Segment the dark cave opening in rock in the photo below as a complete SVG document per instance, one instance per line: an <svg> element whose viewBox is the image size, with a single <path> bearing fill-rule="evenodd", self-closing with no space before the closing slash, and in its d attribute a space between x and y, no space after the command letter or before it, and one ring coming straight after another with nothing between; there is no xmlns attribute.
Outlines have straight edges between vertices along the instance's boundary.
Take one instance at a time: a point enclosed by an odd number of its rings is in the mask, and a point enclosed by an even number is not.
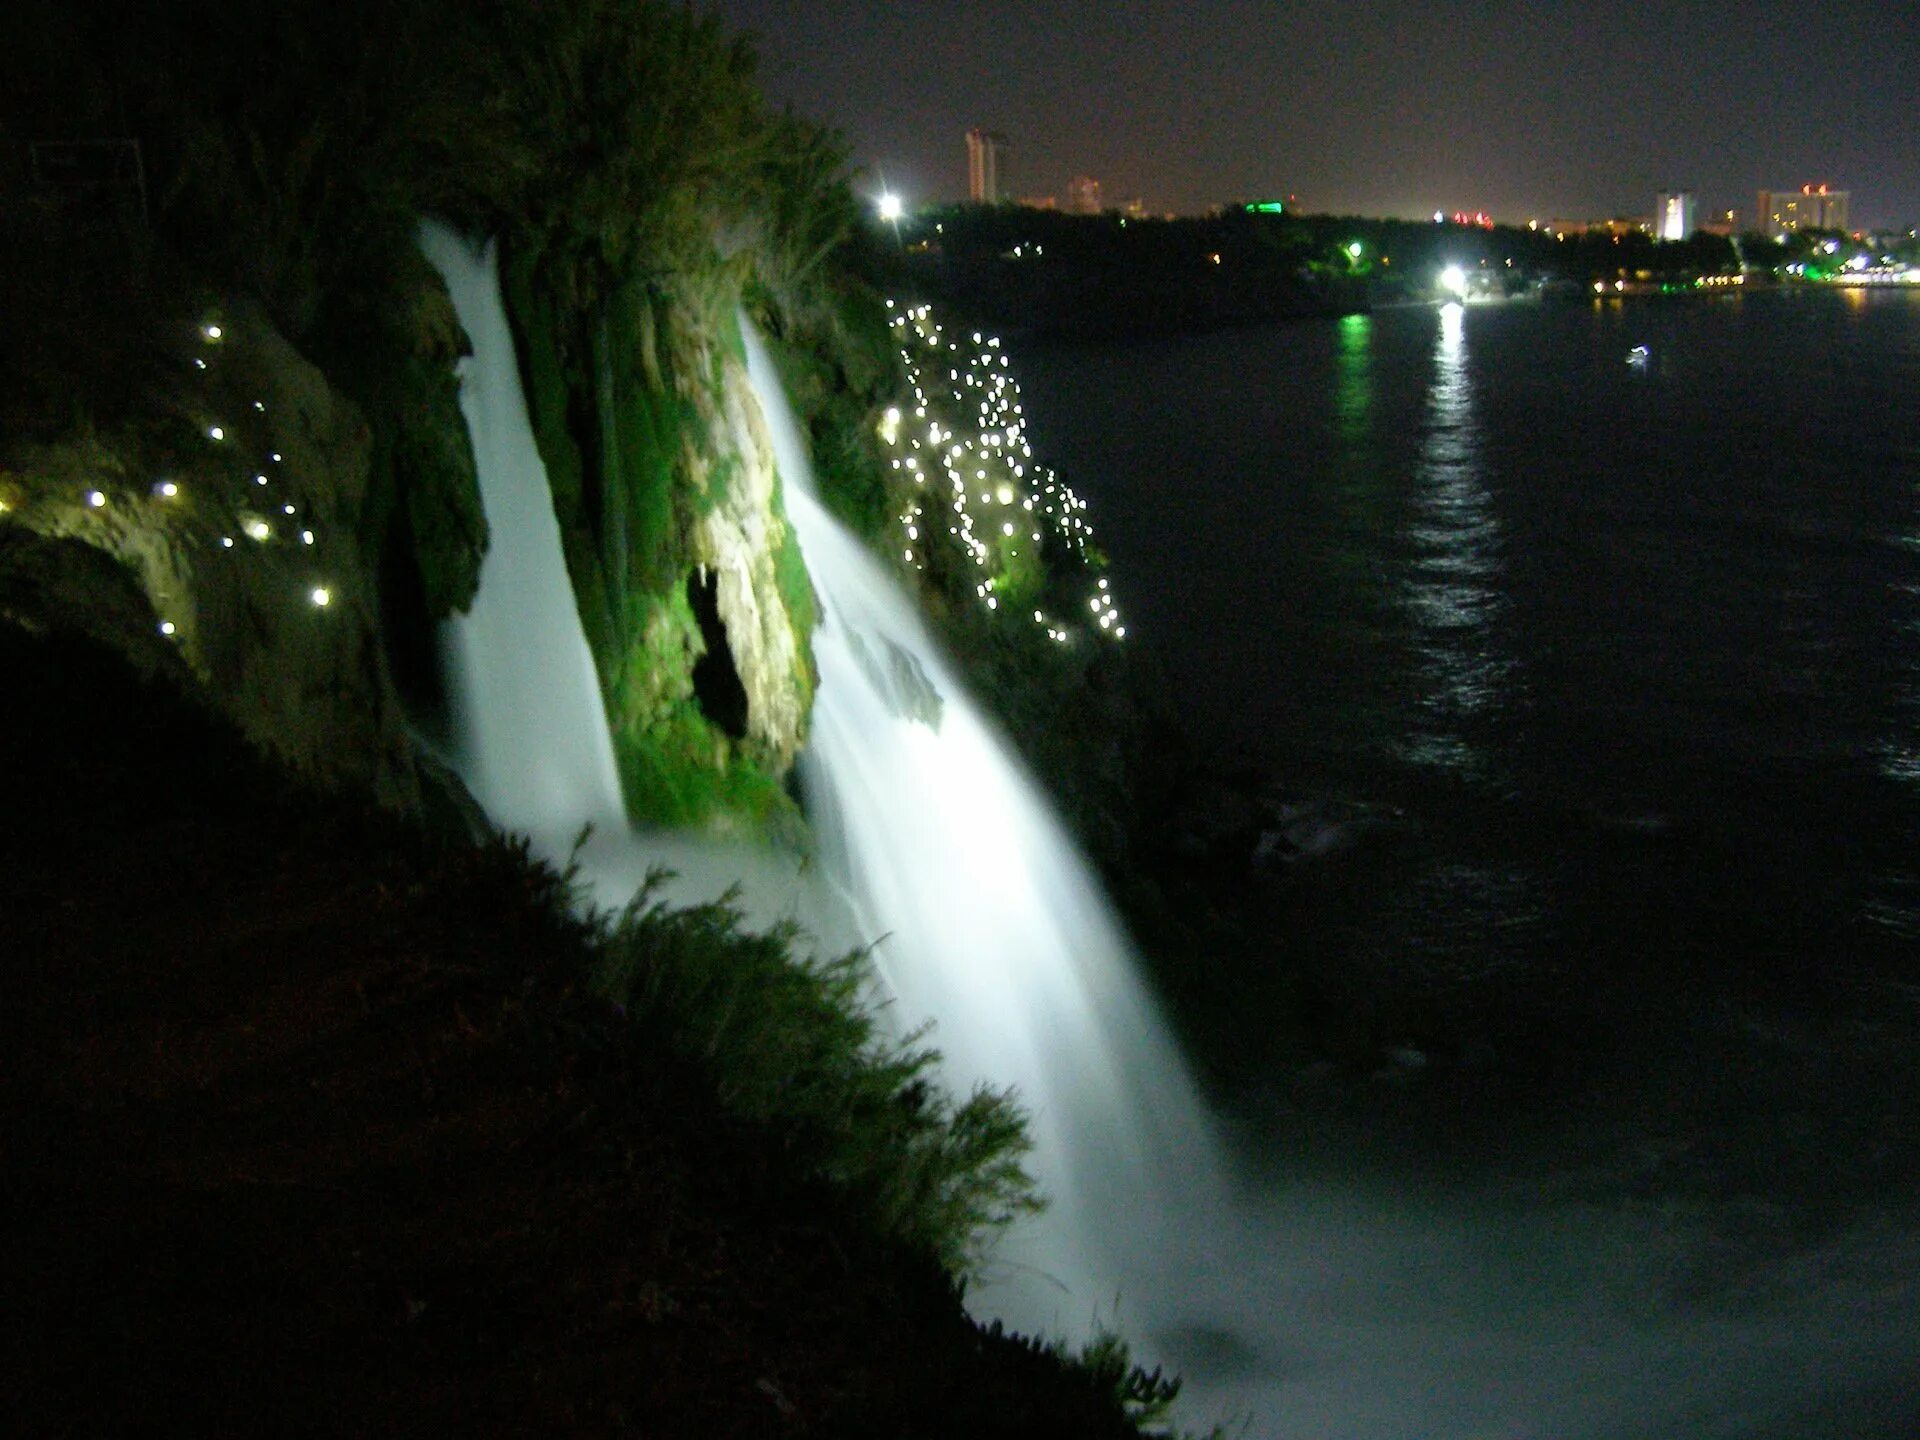
<svg viewBox="0 0 1920 1440"><path fill-rule="evenodd" d="M696 661L692 673L695 699L708 720L733 739L743 739L747 735L748 695L735 666L717 601L716 577L703 570L688 577L688 597L702 634L706 652Z"/></svg>

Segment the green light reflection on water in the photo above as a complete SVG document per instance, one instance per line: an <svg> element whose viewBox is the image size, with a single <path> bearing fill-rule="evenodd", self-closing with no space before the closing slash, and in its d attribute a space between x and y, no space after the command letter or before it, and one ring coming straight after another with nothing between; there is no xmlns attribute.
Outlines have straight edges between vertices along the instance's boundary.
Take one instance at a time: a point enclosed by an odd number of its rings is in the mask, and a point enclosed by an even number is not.
<svg viewBox="0 0 1920 1440"><path fill-rule="evenodd" d="M1370 438L1373 397L1371 344L1373 320L1369 314L1348 314L1340 321L1336 355L1335 409L1341 438L1350 445L1357 445Z"/></svg>

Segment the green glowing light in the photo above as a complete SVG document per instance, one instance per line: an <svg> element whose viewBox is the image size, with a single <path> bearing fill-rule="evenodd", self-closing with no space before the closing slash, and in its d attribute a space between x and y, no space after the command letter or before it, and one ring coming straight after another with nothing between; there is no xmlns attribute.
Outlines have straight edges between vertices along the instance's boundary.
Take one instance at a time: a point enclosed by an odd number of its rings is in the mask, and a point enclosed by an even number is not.
<svg viewBox="0 0 1920 1440"><path fill-rule="evenodd" d="M1363 252L1363 247L1362 242L1355 241L1348 244L1345 248L1350 259L1358 260Z"/></svg>
<svg viewBox="0 0 1920 1440"><path fill-rule="evenodd" d="M1248 203L1245 207L1246 213L1276 215L1285 214L1285 205L1283 201L1274 200Z"/></svg>

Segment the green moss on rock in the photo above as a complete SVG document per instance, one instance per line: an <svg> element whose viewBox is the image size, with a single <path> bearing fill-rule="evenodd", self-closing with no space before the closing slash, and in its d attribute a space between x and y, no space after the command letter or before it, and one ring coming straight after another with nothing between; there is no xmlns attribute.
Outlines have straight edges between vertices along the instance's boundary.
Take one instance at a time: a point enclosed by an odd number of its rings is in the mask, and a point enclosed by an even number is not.
<svg viewBox="0 0 1920 1440"><path fill-rule="evenodd" d="M528 243L510 247L504 285L520 351L536 438L546 463L583 622L602 682L630 809L643 822L783 826L794 811L780 784L799 742L814 683L806 640L814 619L811 589L779 504L764 430L751 420L737 312L738 277L724 261L697 275L634 275L612 283L581 258ZM746 717L707 714L694 691L693 668L717 644L746 692ZM704 636L687 598L690 582L701 576L714 595L719 619Z"/></svg>

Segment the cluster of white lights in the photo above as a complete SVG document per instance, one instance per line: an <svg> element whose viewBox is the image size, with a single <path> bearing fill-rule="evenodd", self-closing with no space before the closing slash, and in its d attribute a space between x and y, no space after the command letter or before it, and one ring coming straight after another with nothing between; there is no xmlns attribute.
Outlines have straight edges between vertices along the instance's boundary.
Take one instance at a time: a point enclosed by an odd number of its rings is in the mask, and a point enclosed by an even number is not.
<svg viewBox="0 0 1920 1440"><path fill-rule="evenodd" d="M235 507L226 510L233 528L256 543L265 544L275 539L274 523L263 514L250 509ZM197 328L203 352L190 358L194 375L210 378L219 347L227 336L223 325L210 321ZM256 491L271 488L283 462L282 453L272 450L259 465L245 467ZM238 431L224 419L210 418L202 424L202 433L209 442L222 447L240 444ZM163 477L152 482L148 493L156 503L181 502L186 492L179 480ZM309 582L305 597L314 608L327 608L335 596L330 585ZM104 510L108 503L107 494L94 488L83 495L88 507ZM181 632L178 621L164 617L157 623L160 635L173 638ZM278 514L292 521L300 514L298 504L285 500L276 507ZM312 527L298 530L300 545L314 548L319 540ZM220 549L231 551L237 547L233 533L219 536ZM254 414L265 415L268 407L258 398L249 405Z"/></svg>
<svg viewBox="0 0 1920 1440"><path fill-rule="evenodd" d="M925 305L905 309L889 299L887 305L912 394L911 414L892 406L883 415L878 434L890 452L891 468L916 487L900 521L904 562L924 571L929 529L941 522L927 518L930 506L945 520L948 537L966 552L980 572L975 593L987 610L998 610L1002 585L1017 561L1037 571L1044 546L1060 542L1083 563L1089 563L1086 504L1047 467L1034 463L1025 432L1020 392L998 338L975 333L950 337ZM1102 577L1088 599L1094 627L1117 640L1127 633ZM1033 619L1057 643L1068 643L1074 628L1035 609Z"/></svg>

